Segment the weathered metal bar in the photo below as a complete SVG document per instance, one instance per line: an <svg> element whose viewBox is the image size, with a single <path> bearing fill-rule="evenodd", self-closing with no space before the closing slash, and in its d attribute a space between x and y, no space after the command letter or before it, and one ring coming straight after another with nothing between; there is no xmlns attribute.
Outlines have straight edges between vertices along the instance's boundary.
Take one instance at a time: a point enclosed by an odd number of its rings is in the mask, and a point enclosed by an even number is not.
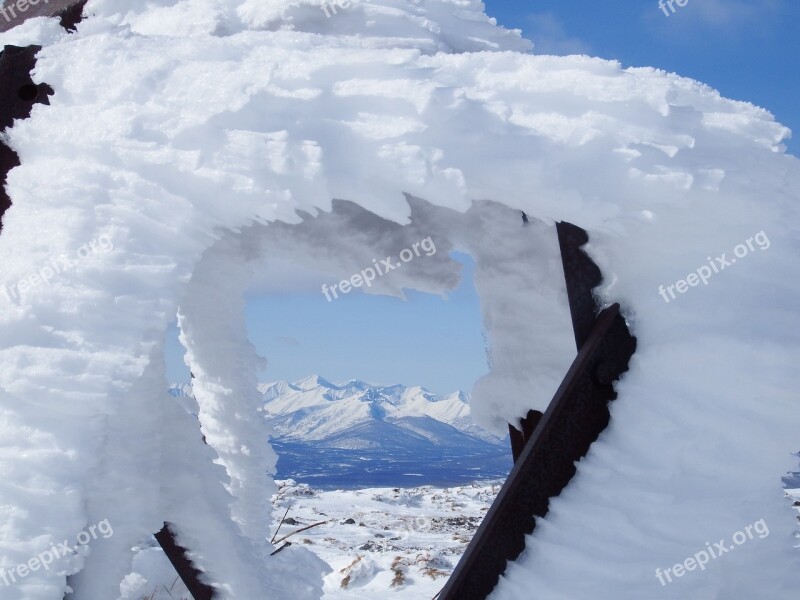
<svg viewBox="0 0 800 600"><path fill-rule="evenodd" d="M596 316L599 311L593 293L593 289L602 282L602 272L581 247L589 241L588 235L585 230L567 222L559 222L556 226L561 254L576 345L578 351L585 342L594 325Z"/></svg>
<svg viewBox="0 0 800 600"><path fill-rule="evenodd" d="M48 96L53 94L52 88L46 84L35 84L30 75L36 63L36 55L42 47L33 45L25 47L6 45L0 53L0 133L13 125L14 120L28 118L34 104L49 104ZM2 231L2 216L12 203L5 189L8 172L20 164L17 154L4 143L0 141L0 231Z"/></svg>
<svg viewBox="0 0 800 600"><path fill-rule="evenodd" d="M40 46L19 47L7 45L0 54L0 132L10 127L15 119L23 119L30 116L32 107L35 103L49 104L48 96L54 93L51 87L45 84L35 84L29 75L36 64L36 54L41 50ZM41 16L59 17L61 26L68 30L74 30L76 25L82 18L86 0L40 0L34 3L29 0L3 0L0 9L0 32L7 31L30 18ZM0 232L2 228L2 216L12 203L5 189L8 172L20 164L17 154L4 143L0 141Z"/></svg>
<svg viewBox="0 0 800 600"><path fill-rule="evenodd" d="M515 560L524 548L524 537L535 529L536 518L547 514L550 498L558 495L576 472L575 462L583 456L609 422L608 402L616 397L612 384L625 371L636 346L636 340L630 333L617 305L608 308L598 315L599 310L592 291L602 280L602 273L581 247L588 242L588 235L583 229L563 221L556 224L573 328L578 354L544 415L532 410L520 423L521 431L509 424L509 430L515 466L447 584L438 597L442 600L483 600L491 593L510 560Z"/></svg>
<svg viewBox="0 0 800 600"><path fill-rule="evenodd" d="M548 510L550 498L559 494L568 483L576 471L575 462L585 455L591 444L608 424L609 416L607 405L615 396L612 383L625 370L636 343L619 311L619 306L615 304L602 312L547 409L453 574L439 596L441 600L483 600L491 593L510 560L515 560L525 547L525 536L534 530L536 517L544 516Z"/></svg>
<svg viewBox="0 0 800 600"><path fill-rule="evenodd" d="M516 463L522 453L527 442L531 437L539 421L543 415L540 411L530 410L525 418L519 419L520 428L518 429L509 423L509 434L512 451L513 462Z"/></svg>
<svg viewBox="0 0 800 600"><path fill-rule="evenodd" d="M567 222L559 222L556 226L569 302L571 316L577 349L580 350L594 324L598 310L592 291L603 279L600 270L582 249L582 246L588 242L588 234L582 229ZM519 428L509 423L509 434L513 460L517 461L542 415L539 411L531 410L520 422ZM524 211L522 215L523 224L530 222Z"/></svg>
<svg viewBox="0 0 800 600"><path fill-rule="evenodd" d="M155 536L173 566L192 596L196 600L213 600L215 596L214 588L201 581L201 572L196 568L188 557L187 550L178 544L170 523L165 523L163 528Z"/></svg>

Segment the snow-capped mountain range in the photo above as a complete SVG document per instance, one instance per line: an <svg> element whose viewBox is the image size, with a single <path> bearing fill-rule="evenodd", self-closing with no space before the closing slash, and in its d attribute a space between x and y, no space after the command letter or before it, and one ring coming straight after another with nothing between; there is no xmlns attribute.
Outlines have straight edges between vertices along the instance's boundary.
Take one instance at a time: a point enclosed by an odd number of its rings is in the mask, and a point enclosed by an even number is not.
<svg viewBox="0 0 800 600"><path fill-rule="evenodd" d="M283 381L261 384L258 389L264 396L264 411L275 430L277 439L288 441L302 440L322 443L330 447L351 449L379 447L389 440L407 437L421 437L436 445L464 445L479 440L493 444L505 444L504 440L482 429L473 423L470 416L469 394L461 392L438 396L419 386L408 387L403 385L373 386L358 380L352 380L338 386L321 377L314 375L292 383ZM368 432L379 433L382 437L371 436Z"/></svg>
<svg viewBox="0 0 800 600"><path fill-rule="evenodd" d="M280 381L260 384L258 389L263 396L263 413L274 432L272 443L279 456L277 477L293 479L320 487L355 487L389 485L396 486L425 484L440 485L459 484L506 477L511 465L509 442L477 426L470 420L470 396L462 391L439 396L421 387L400 385L375 386L356 379L336 385L319 376L314 375L294 382ZM180 399L191 396L191 385L174 385L169 392Z"/></svg>

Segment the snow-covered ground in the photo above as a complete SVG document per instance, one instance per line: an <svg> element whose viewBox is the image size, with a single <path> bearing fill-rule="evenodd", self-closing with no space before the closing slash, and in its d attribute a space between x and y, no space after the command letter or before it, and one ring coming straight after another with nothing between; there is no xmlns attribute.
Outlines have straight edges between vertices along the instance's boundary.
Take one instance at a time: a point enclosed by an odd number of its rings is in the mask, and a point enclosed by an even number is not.
<svg viewBox="0 0 800 600"><path fill-rule="evenodd" d="M499 490L499 482L477 484L447 488L424 487L410 488L373 488L353 490L320 491L291 480L278 481L279 491L273 499L275 520L271 527L276 540L289 536L278 548L289 542L308 548L331 566L331 571L325 578L325 600L375 600L389 593L398 600L420 600L432 598L443 586ZM126 580L123 600L171 600L189 598L187 590L177 577L160 548L152 546L139 553L134 564L135 573ZM317 523L324 524L293 534L301 529Z"/></svg>
<svg viewBox="0 0 800 600"><path fill-rule="evenodd" d="M325 577L324 600L375 600L389 593L398 600L426 600L434 597L452 572L500 488L501 482L488 482L456 487L376 488L320 491L291 480L278 481L279 491L273 498L274 520L271 530L277 540L288 537L278 548L288 542L305 546L330 565L331 572ZM151 544L136 556L133 573L125 582L122 600L190 600L189 594L158 546ZM786 489L800 520L800 489Z"/></svg>
<svg viewBox="0 0 800 600"><path fill-rule="evenodd" d="M332 600L375 600L391 592L391 597L406 600L430 599L442 588L499 490L499 483L478 484L448 488L421 487L415 488L378 488L321 492L289 480L279 482L275 513L278 522L289 507L287 518L293 519L293 525L282 527L278 538L310 524L326 521L325 525L310 529L289 538L292 543L305 545L329 564L333 570L325 579L325 598Z"/></svg>

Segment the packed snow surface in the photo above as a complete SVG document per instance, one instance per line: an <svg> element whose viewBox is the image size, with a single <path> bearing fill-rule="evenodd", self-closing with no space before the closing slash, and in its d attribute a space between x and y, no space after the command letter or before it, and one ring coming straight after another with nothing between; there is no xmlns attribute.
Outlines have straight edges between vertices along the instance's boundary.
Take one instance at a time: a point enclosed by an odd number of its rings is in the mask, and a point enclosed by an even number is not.
<svg viewBox="0 0 800 600"><path fill-rule="evenodd" d="M475 532L500 487L498 482L445 488L425 486L409 488L367 488L356 490L321 491L293 480L277 481L278 491L272 499L275 508L271 530L276 540L287 537L278 547L291 542L281 553L297 545L308 549L330 565L325 579L324 600L374 600L388 593L398 600L418 600L431 598L442 588ZM137 554L133 574L127 578L122 600L165 600L190 597L159 547L150 547Z"/></svg>
<svg viewBox="0 0 800 600"><path fill-rule="evenodd" d="M371 488L322 492L290 480L278 481L279 491L274 500L276 522L285 516L294 523L281 525L276 540L314 523L326 523L291 536L287 541L307 547L332 567L325 579L325 600L374 600L390 592L393 598L413 600L432 597L441 589L466 548L499 489L498 483L439 488L426 486L409 488Z"/></svg>
<svg viewBox="0 0 800 600"><path fill-rule="evenodd" d="M0 568L11 570L107 518L115 533L65 554L54 568L33 570L0 590L2 600L61 600L68 582L79 597L113 599L131 568L134 547L169 519L223 598L319 598L325 563L295 546L276 555L264 536L276 455L265 445L255 375L261 363L245 334L242 297L256 270L294 246L297 263L318 262L341 278L430 235L441 252L386 275L372 292L400 294L405 287L444 295L459 282L452 249L473 255L492 369L474 388L472 414L480 425L501 434L505 423L548 403L574 355L553 223L564 219L589 230L591 255L604 272L599 298L620 303L640 344L613 405L611 425L582 462L571 485L557 498L494 593L494 600L538 597L603 600L787 598L800 590L800 564L791 505L781 490L781 477L795 468L800 422L796 384L800 236L798 230L799 163L783 151L788 132L764 109L724 98L705 85L671 74L583 56L559 57L527 55L528 43L491 21L477 0L362 0L328 18L318 2L245 0L88 0L86 21L70 36L54 20L36 19L0 36L2 44L42 44L34 79L52 85L55 95L7 133L23 165L10 173L7 189L14 203L3 220L0 329L0 445ZM177 314L195 383L197 412L207 447L191 414L167 395L163 364L164 330ZM761 520L770 532L665 585L654 574ZM357 580L369 580L374 564L357 566Z"/></svg>

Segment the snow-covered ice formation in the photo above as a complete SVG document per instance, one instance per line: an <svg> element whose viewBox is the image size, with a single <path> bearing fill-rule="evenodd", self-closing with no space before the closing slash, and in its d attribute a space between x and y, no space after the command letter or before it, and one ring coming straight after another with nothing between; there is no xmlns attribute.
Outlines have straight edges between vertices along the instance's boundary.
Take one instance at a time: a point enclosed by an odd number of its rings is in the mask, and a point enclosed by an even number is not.
<svg viewBox="0 0 800 600"><path fill-rule="evenodd" d="M133 547L169 519L224 598L319 598L325 564L295 547L273 556L264 535L274 459L256 419L255 356L242 323L242 296L255 269L286 253L342 278L429 235L441 251L387 276L369 292L402 294L403 287L444 294L458 283L459 266L446 255L455 248L473 255L493 371L475 385L473 415L491 429L547 403L574 355L553 222L565 219L590 231L590 253L605 273L600 297L621 303L640 344L611 409L612 421L497 588L494 600L530 597L613 600L650 598L739 599L792 597L800 587L800 565L792 510L781 490L781 476L795 468L800 417L795 376L798 359L798 159L783 152L788 131L761 108L726 99L702 84L664 72L591 58L536 56L516 33L497 27L477 0L361 0L330 18L312 0L88 0L86 21L70 36L53 20L34 19L0 36L2 44L42 44L34 77L53 86L55 95L7 133L23 164L10 173L7 189L14 203L2 221L0 346L0 568L13 568L106 518L115 533L0 588L1 600L61 600L70 574L77 597L113 599L130 567ZM168 397L162 364L164 330L177 313L192 370L205 446L192 416ZM762 518L772 533L664 587L654 574ZM74 257L69 268L45 284L36 278L43 265L60 256ZM719 270L706 284L673 284L720 257ZM80 247L104 235L114 249L74 259ZM658 287L672 285L679 295L665 303ZM532 220L523 228L519 210Z"/></svg>

